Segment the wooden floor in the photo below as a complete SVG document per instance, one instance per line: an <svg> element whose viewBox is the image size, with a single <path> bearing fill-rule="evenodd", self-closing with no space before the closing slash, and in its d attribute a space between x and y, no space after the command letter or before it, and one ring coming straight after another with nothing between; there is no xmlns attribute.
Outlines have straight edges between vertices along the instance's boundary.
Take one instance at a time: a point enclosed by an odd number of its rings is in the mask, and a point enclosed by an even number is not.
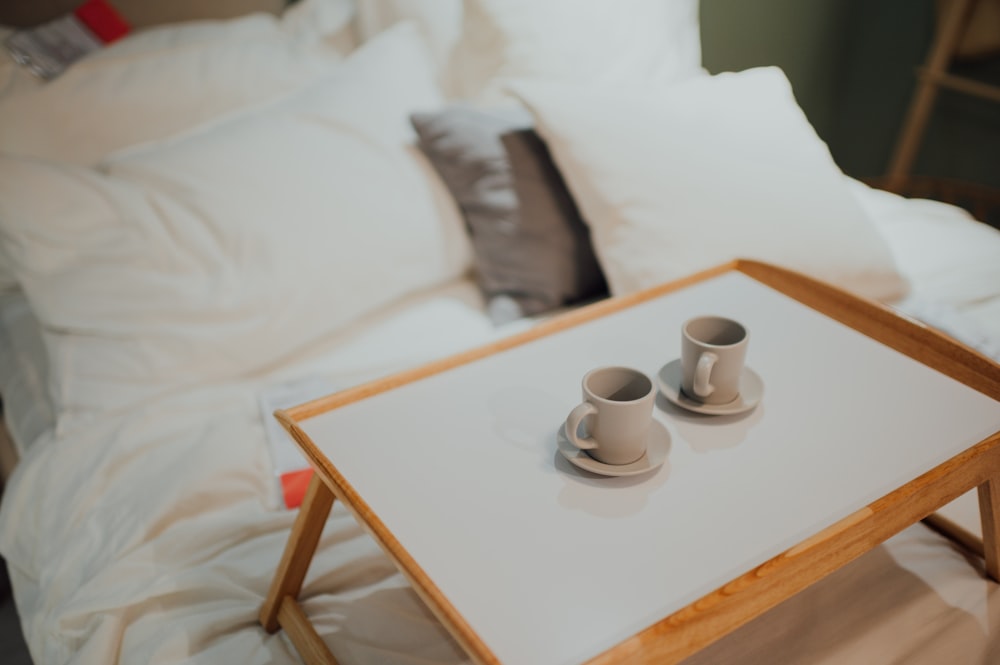
<svg viewBox="0 0 1000 665"><path fill-rule="evenodd" d="M31 665L32 661L22 635L20 624L12 596L5 563L0 558L0 661L5 665Z"/></svg>

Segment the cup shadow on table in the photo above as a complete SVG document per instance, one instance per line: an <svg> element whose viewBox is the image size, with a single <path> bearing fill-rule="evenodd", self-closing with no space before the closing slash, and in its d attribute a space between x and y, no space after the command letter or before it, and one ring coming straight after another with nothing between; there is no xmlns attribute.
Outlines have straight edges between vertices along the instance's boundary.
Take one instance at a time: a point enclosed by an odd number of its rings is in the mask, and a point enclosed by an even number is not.
<svg viewBox="0 0 1000 665"><path fill-rule="evenodd" d="M559 451L557 441L562 424L552 430L548 440L548 454L545 458L545 463L555 470L565 482L558 494L558 501L563 507L584 512L600 518L621 518L639 513L647 503L651 494L665 484L670 474L669 458L661 467L633 476L615 477L596 474L575 466Z"/></svg>
<svg viewBox="0 0 1000 665"><path fill-rule="evenodd" d="M706 453L733 448L745 441L751 428L760 422L764 413L764 404L760 403L752 410L741 414L729 415L709 415L692 412L674 404L659 393L656 400L656 408L666 415L676 430L680 439L698 453Z"/></svg>
<svg viewBox="0 0 1000 665"><path fill-rule="evenodd" d="M649 493L664 483L669 473L669 461L659 468L640 475L627 477L611 477L594 474L572 464L559 452L557 438L564 422L563 402L545 390L523 384L495 390L486 399L493 418L492 427L498 438L506 444L533 457L544 472L558 475L564 482L558 493L558 503L568 508L607 518L623 517L637 513L646 504ZM642 492L629 491L634 487L642 487ZM556 412L560 417L552 418Z"/></svg>

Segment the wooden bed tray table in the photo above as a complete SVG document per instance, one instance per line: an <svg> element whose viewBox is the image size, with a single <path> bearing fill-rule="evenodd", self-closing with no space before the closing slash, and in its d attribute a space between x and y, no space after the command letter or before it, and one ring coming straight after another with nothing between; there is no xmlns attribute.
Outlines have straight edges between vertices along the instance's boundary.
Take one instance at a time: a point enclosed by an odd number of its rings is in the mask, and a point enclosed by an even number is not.
<svg viewBox="0 0 1000 665"><path fill-rule="evenodd" d="M519 335L275 414L307 456L315 472L259 619L267 631L285 629L307 662L335 662L296 599L334 499L341 501L391 557L426 603L475 663L676 663L829 574L973 488L979 491L986 573L1000 579L1000 366L943 335L880 306L798 274L742 259L638 294L604 301L545 322ZM688 412L659 396L654 416L670 433L669 456L661 468L633 477L596 477L567 462L557 449L557 432L570 409L579 402L582 374L599 365L627 365L654 375L679 355L681 322L704 313L739 319L751 331L747 362L765 383L764 397L751 413L715 417Z"/></svg>

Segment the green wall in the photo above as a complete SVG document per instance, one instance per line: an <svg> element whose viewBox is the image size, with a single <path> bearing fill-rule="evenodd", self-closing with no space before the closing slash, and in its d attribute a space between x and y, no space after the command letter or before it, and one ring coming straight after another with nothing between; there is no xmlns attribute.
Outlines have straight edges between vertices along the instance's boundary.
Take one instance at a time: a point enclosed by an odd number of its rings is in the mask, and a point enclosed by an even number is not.
<svg viewBox="0 0 1000 665"><path fill-rule="evenodd" d="M703 61L709 72L736 71L759 65L779 65L790 78L797 100L843 170L856 177L883 175L914 87L914 70L926 58L935 25L934 0L701 0ZM940 94L914 173L963 179L1000 188L1000 105L945 91ZM958 65L960 72L1000 83L1000 57L992 60Z"/></svg>
<svg viewBox="0 0 1000 665"><path fill-rule="evenodd" d="M703 63L710 72L737 71L755 66L776 65L781 66L792 83L796 98L821 136L828 137L833 130L834 122L835 86L839 61L839 44L843 30L846 4L841 0L702 0L701 11Z"/></svg>

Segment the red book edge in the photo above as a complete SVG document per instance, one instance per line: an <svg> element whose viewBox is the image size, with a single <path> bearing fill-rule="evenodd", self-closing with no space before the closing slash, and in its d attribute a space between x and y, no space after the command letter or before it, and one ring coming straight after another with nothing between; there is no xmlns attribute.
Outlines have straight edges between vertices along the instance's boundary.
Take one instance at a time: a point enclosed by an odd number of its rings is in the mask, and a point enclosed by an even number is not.
<svg viewBox="0 0 1000 665"><path fill-rule="evenodd" d="M99 39L104 43L108 44L128 34L130 27L123 17L105 0L88 0L74 11L74 15Z"/></svg>
<svg viewBox="0 0 1000 665"><path fill-rule="evenodd" d="M297 508L301 505L313 474L313 468L308 468L281 474L280 478L285 506L289 510Z"/></svg>

